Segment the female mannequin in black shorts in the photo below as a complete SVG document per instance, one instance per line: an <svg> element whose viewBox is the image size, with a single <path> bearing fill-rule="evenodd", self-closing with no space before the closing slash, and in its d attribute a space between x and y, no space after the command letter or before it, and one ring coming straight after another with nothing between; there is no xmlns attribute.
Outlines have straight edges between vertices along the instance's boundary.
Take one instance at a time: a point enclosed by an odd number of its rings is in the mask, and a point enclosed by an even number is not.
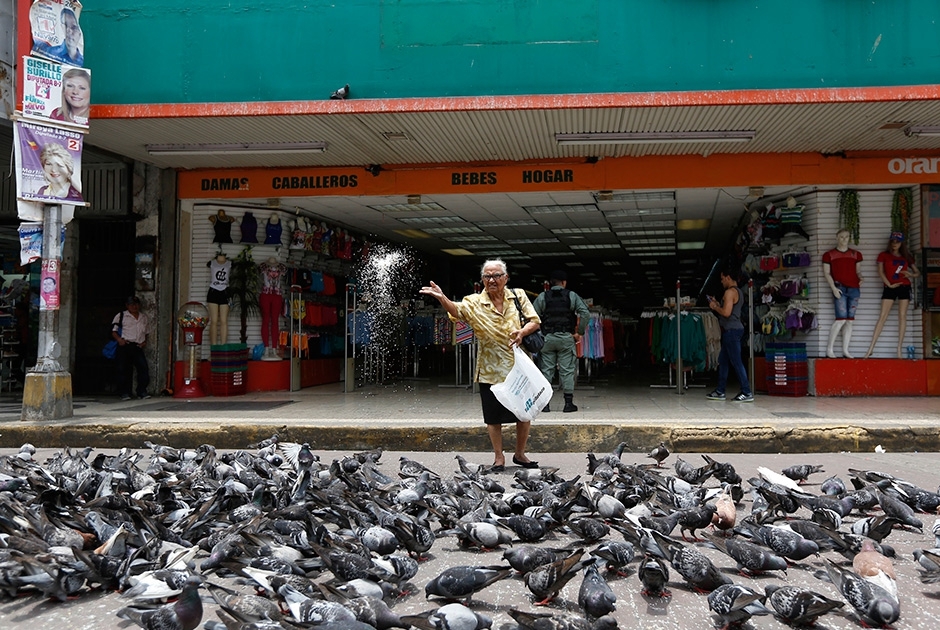
<svg viewBox="0 0 940 630"><path fill-rule="evenodd" d="M210 269L210 282L207 297L207 306L210 316L209 333L210 345L223 344L227 342L227 323L229 311L229 280L231 269L231 262L227 260L226 255L220 251L215 258L209 261L207 265Z"/></svg>

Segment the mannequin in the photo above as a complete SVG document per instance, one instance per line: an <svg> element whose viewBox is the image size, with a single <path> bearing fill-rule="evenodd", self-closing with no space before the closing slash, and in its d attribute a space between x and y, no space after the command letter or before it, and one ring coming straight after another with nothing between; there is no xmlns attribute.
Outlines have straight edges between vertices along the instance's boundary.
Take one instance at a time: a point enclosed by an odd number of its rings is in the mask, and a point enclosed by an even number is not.
<svg viewBox="0 0 940 630"><path fill-rule="evenodd" d="M903 358L902 347L906 329L907 314L911 295L911 280L921 275L906 245L904 234L900 232L891 232L886 250L880 253L877 259L877 267L884 286L879 319L876 325L871 343L864 357L869 358L882 331L895 299L898 304L898 325L897 358Z"/></svg>
<svg viewBox="0 0 940 630"><path fill-rule="evenodd" d="M840 332L842 333L842 356L846 358L854 358L849 352L852 330L863 280L860 271L863 258L861 252L849 248L850 231L844 229L837 231L837 244L835 248L824 253L822 258L824 275L834 296L835 320L830 329L826 357L835 358L834 344Z"/></svg>
<svg viewBox="0 0 940 630"><path fill-rule="evenodd" d="M206 263L210 270L210 282L207 297L207 308L210 316L209 331L210 346L227 343L227 323L229 311L229 281L231 269L231 262L227 258L224 252L219 251L215 258Z"/></svg>
<svg viewBox="0 0 940 630"><path fill-rule="evenodd" d="M262 360L272 361L282 359L278 354L279 320L283 307L283 295L282 280L287 270L286 266L278 261L275 257L271 256L264 262L259 265L262 281L262 289L259 298L262 320L262 338L265 348L265 352Z"/></svg>
<svg viewBox="0 0 940 630"><path fill-rule="evenodd" d="M242 217L240 226L241 236L241 243L257 244L257 221L252 212L246 211Z"/></svg>
<svg viewBox="0 0 940 630"><path fill-rule="evenodd" d="M231 233L231 229L234 219L228 216L224 209L219 209L216 215L209 216L208 219L213 225L215 234L213 242L220 243L232 243Z"/></svg>
<svg viewBox="0 0 940 630"><path fill-rule="evenodd" d="M304 249L304 243L306 234L302 226L302 219L296 219L291 222L290 229L291 237L289 249L294 250L300 250Z"/></svg>
<svg viewBox="0 0 940 630"><path fill-rule="evenodd" d="M283 227L276 212L272 212L268 219L265 231L265 239L264 244L269 245L282 245L282 231Z"/></svg>

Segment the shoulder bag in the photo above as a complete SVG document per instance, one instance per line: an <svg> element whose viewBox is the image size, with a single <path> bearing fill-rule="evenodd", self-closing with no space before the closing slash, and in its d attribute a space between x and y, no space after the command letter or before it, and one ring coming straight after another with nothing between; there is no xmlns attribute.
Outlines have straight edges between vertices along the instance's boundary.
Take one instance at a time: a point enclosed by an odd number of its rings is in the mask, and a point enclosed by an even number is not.
<svg viewBox="0 0 940 630"><path fill-rule="evenodd" d="M115 358L118 346L118 341L112 338L109 342L106 343L102 350L102 355L108 359L113 359ZM120 317L117 332L120 337L123 331L123 319L124 313L122 310Z"/></svg>
<svg viewBox="0 0 940 630"><path fill-rule="evenodd" d="M530 353L537 354L543 348L545 341L544 333L540 329L522 338L522 346ZM521 303L516 293L513 290L513 298L516 304L521 326L524 327L527 322L523 315Z"/></svg>

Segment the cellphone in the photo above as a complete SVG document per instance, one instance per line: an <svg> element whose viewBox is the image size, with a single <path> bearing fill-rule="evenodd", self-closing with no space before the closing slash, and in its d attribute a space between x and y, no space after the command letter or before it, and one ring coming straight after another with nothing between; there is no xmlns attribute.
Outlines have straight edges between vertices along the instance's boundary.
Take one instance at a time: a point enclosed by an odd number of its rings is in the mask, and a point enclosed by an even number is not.
<svg viewBox="0 0 940 630"><path fill-rule="evenodd" d="M714 297L710 295L706 295L707 301L710 302L714 301L715 299Z"/></svg>

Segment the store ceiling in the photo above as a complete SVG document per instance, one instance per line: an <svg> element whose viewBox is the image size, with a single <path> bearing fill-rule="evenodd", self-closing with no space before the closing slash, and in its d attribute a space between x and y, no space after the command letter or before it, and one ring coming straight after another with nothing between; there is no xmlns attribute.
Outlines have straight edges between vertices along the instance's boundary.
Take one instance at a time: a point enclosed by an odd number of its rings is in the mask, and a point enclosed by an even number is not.
<svg viewBox="0 0 940 630"><path fill-rule="evenodd" d="M511 108L498 100L472 108L431 111L378 101L332 101L301 104L291 111L260 116L206 110L212 115L158 118L95 118L86 145L167 168L294 167L339 167L381 165L383 169L439 164L493 164L545 160L688 154L810 152L824 154L872 151L910 152L940 149L940 139L905 135L907 125L940 123L940 100L907 96L900 87L876 101L842 94L807 103L795 97L777 104L765 95L748 103L716 105L616 106L618 94L605 106ZM728 251L735 227L743 220L747 204L761 199L782 199L811 189L739 188L617 191L626 194L621 200L599 201L593 191L468 195L425 195L410 208L402 195L378 197L322 197L252 200L256 205L279 207L411 247L428 257L432 269L444 249L464 249L473 256L451 258L457 265L466 260L471 279L482 260L499 255L508 261L516 285L537 290L548 273L559 266L572 272L572 288L611 307L631 311L675 294L675 280L683 282L683 293L697 294L716 259ZM555 133L753 130L756 136L749 142L713 144L701 143L559 145ZM324 141L328 149L320 154L149 155L148 144L267 143Z"/></svg>

